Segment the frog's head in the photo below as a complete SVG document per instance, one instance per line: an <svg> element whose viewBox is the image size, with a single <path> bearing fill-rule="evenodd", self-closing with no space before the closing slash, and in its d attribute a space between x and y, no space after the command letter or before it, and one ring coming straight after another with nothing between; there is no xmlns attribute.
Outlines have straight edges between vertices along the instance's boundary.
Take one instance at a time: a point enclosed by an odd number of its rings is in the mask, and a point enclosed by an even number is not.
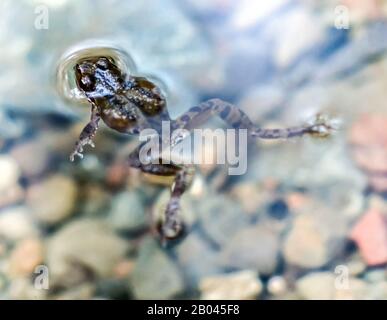
<svg viewBox="0 0 387 320"><path fill-rule="evenodd" d="M79 60L74 68L77 87L89 98L97 98L110 96L115 94L122 86L124 79L124 77L121 71L117 66L112 58L103 56L97 57L90 57Z"/></svg>

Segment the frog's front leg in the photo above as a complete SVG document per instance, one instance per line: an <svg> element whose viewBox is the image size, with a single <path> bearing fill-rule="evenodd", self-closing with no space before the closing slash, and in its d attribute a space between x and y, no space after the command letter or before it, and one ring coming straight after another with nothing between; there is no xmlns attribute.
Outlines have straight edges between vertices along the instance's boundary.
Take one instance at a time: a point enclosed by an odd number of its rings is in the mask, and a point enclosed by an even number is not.
<svg viewBox="0 0 387 320"><path fill-rule="evenodd" d="M304 126L280 129L266 129L260 128L254 124L244 112L233 104L217 99L211 99L192 108L180 117L174 121L175 127L190 130L200 126L210 118L214 116L218 116L226 122L230 126L236 129L247 129L250 136L265 139L276 139L298 137L308 134L323 137L327 136L334 128L328 124L328 120L321 117L317 117L314 123Z"/></svg>
<svg viewBox="0 0 387 320"><path fill-rule="evenodd" d="M145 173L168 177L174 176L174 181L171 187L171 196L167 204L162 222L159 229L160 234L163 241L170 239L174 239L180 236L183 230L183 223L179 214L180 212L180 199L191 183L194 173L194 166L189 165L163 164L162 159L158 159L158 163L142 164L139 158L139 153L141 146L130 154L129 159L129 165L140 170Z"/></svg>
<svg viewBox="0 0 387 320"><path fill-rule="evenodd" d="M80 156L78 157L83 158L83 147L87 145L92 145L90 146L94 147L94 142L93 144L92 139L95 135L97 131L99 126L100 116L97 110L97 109L98 108L93 105L92 107L92 111L90 120L88 124L84 127L76 143L73 151L70 156L70 161L74 161L75 160L75 156Z"/></svg>

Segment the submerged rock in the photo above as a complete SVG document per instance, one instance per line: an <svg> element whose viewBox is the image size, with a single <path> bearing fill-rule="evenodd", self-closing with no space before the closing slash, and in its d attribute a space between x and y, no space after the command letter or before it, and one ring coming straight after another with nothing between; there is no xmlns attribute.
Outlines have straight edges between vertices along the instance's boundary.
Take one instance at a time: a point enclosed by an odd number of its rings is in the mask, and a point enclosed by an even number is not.
<svg viewBox="0 0 387 320"><path fill-rule="evenodd" d="M223 245L227 244L237 231L249 225L248 217L237 203L218 193L216 196L208 196L201 200L196 209L198 212L200 222L203 229L214 242L219 245Z"/></svg>
<svg viewBox="0 0 387 320"><path fill-rule="evenodd" d="M318 222L310 215L303 215L296 217L293 226L286 238L285 238L283 251L285 259L287 263L306 268L317 268L326 264L329 260L331 253L328 247L328 237L319 227Z"/></svg>
<svg viewBox="0 0 387 320"><path fill-rule="evenodd" d="M66 176L57 174L49 177L48 178L29 187L27 194L27 203L36 219L40 222L47 224L54 224L59 222L70 216L73 213L77 196L77 187L74 181L70 178Z"/></svg>
<svg viewBox="0 0 387 320"><path fill-rule="evenodd" d="M360 250L360 252L367 265L371 266L375 265L379 265L387 263L387 216L375 208L371 208L360 219L354 227L351 233L351 237L357 244Z"/></svg>
<svg viewBox="0 0 387 320"><path fill-rule="evenodd" d="M35 236L39 233L37 228L30 214L30 212L27 207L21 206L9 208L0 211L0 237L4 238L11 241L15 241L21 239Z"/></svg>
<svg viewBox="0 0 387 320"><path fill-rule="evenodd" d="M22 199L24 192L19 184L19 180L21 173L18 165L16 161L10 156L0 155L0 170L1 174L0 185L0 207L2 207L16 202Z"/></svg>
<svg viewBox="0 0 387 320"><path fill-rule="evenodd" d="M19 177L20 177L20 172L19 168L17 164L13 158L8 156L0 155L0 170L1 174L0 185L0 194L7 191L8 189L13 188L17 185Z"/></svg>
<svg viewBox="0 0 387 320"><path fill-rule="evenodd" d="M138 257L134 268L129 278L129 286L136 299L171 299L184 291L184 282L182 277L180 271L175 264L159 246L160 245L151 238L146 238L141 245Z"/></svg>
<svg viewBox="0 0 387 320"><path fill-rule="evenodd" d="M330 300L334 299L338 300L359 299L366 299L368 295L368 288L365 282L356 278L349 278L345 279L345 286L338 286L338 281L334 274L329 272L314 272L316 273L311 273L299 279L296 284L297 291L302 298L310 300Z"/></svg>
<svg viewBox="0 0 387 320"><path fill-rule="evenodd" d="M312 300L320 299L325 300L330 300L334 298L335 291L334 284L335 279L333 274L328 272L318 272L314 273L311 273L299 279L296 284L297 291L302 298Z"/></svg>
<svg viewBox="0 0 387 320"><path fill-rule="evenodd" d="M244 229L236 233L230 240L221 252L221 259L225 266L241 269L249 269L256 270L261 274L267 275L272 274L275 270L279 260L279 250L280 248L279 235L275 232L264 226L256 226Z"/></svg>
<svg viewBox="0 0 387 320"><path fill-rule="evenodd" d="M353 125L350 132L349 139L351 146L351 150L353 158L356 163L367 175L369 183L376 191L381 192L387 191L387 179L385 174L387 173L387 153L386 149L387 145L387 135L385 131L387 123L387 118L385 115L369 114L365 114L360 117Z"/></svg>
<svg viewBox="0 0 387 320"><path fill-rule="evenodd" d="M138 230L146 226L147 221L147 217L145 211L143 201L139 192L122 192L113 198L112 206L109 213L107 218L109 222L116 230L125 231L133 231Z"/></svg>
<svg viewBox="0 0 387 320"><path fill-rule="evenodd" d="M129 244L118 236L103 221L88 219L82 219L73 221L62 228L48 240L46 252L46 259L50 272L50 277L51 281L61 285L70 286L86 280L91 277L105 277L113 274L114 269L118 262L122 260L129 248Z"/></svg>
<svg viewBox="0 0 387 320"><path fill-rule="evenodd" d="M50 297L51 299L60 300L88 300L92 299L95 292L95 285L91 283L84 283L79 285L78 285L68 289L58 294L54 295Z"/></svg>
<svg viewBox="0 0 387 320"><path fill-rule="evenodd" d="M48 167L50 160L50 151L47 145L42 138L38 138L31 141L24 142L15 146L10 152L13 157L20 168L21 173L28 178L33 178L42 175Z"/></svg>
<svg viewBox="0 0 387 320"><path fill-rule="evenodd" d="M282 297L287 293L288 289L288 285L284 277L280 276L273 276L268 280L267 285L267 289L270 294L275 297Z"/></svg>
<svg viewBox="0 0 387 320"><path fill-rule="evenodd" d="M178 262L181 267L183 273L190 283L192 287L196 288L199 280L205 277L219 273L221 270L220 263L218 259L218 252L196 232L192 231L183 241L176 246L175 250Z"/></svg>
<svg viewBox="0 0 387 320"><path fill-rule="evenodd" d="M13 276L31 276L34 272L35 268L43 262L43 244L41 240L37 238L30 238L22 241L18 243L11 253L9 261L9 273Z"/></svg>
<svg viewBox="0 0 387 320"><path fill-rule="evenodd" d="M262 291L262 284L256 271L246 270L231 273L218 275L205 278L200 282L199 286L201 293L201 299L206 300L237 300L256 299Z"/></svg>
<svg viewBox="0 0 387 320"><path fill-rule="evenodd" d="M30 277L21 277L15 279L11 282L6 294L6 299L19 300L46 300L48 297L48 290L42 290L35 288L34 284Z"/></svg>

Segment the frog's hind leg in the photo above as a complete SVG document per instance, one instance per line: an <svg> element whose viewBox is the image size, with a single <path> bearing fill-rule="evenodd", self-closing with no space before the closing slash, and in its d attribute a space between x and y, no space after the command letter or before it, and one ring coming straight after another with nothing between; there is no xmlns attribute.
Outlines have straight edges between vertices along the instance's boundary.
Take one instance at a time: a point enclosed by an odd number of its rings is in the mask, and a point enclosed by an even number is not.
<svg viewBox="0 0 387 320"><path fill-rule="evenodd" d="M280 129L266 129L260 128L251 122L249 118L241 109L230 103L217 99L211 99L192 108L180 117L174 121L175 128L183 128L189 130L191 130L200 126L209 119L214 116L218 116L226 122L230 127L237 129L247 129L250 135L250 136L265 139L275 139L299 137L307 134L326 137L333 128L327 123L327 119L323 119L322 117L317 117L315 122L309 125Z"/></svg>
<svg viewBox="0 0 387 320"><path fill-rule="evenodd" d="M92 145L90 146L94 147L94 142L93 144L92 140L95 135L97 131L99 126L100 116L98 112L96 107L93 105L92 107L92 111L90 120L88 124L84 127L76 143L73 151L70 156L70 161L74 161L75 160L75 156L80 156L78 157L83 158L83 147L87 145Z"/></svg>
<svg viewBox="0 0 387 320"><path fill-rule="evenodd" d="M183 223L179 213L180 213L180 199L191 183L194 173L194 167L189 165L163 164L161 159L158 160L158 163L142 164L139 158L139 154L140 146L129 155L129 165L140 170L145 173L161 176L170 177L174 176L174 181L171 188L171 196L168 202L165 210L165 214L159 227L160 235L164 243L168 240L177 238L183 233Z"/></svg>
<svg viewBox="0 0 387 320"><path fill-rule="evenodd" d="M181 222L181 218L179 217L180 209L180 199L183 194L187 189L191 183L193 179L194 173L194 166L183 166L176 174L173 184L171 188L171 196L166 208L165 213L165 220L161 228L161 234L164 240L167 239L171 239L175 238L181 234L183 230L183 226Z"/></svg>

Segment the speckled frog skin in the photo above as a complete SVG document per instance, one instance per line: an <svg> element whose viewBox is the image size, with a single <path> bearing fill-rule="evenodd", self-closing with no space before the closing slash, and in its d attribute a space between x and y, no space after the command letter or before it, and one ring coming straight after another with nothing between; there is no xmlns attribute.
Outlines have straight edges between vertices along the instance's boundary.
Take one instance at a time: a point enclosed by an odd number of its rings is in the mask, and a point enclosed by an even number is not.
<svg viewBox="0 0 387 320"><path fill-rule="evenodd" d="M144 129L150 128L161 132L161 121L170 121L172 129L178 128L191 130L205 123L210 117L218 116L234 129L246 128L249 136L264 139L281 139L302 136L308 134L320 136L325 136L329 134L331 127L319 118L313 125L281 129L262 129L253 124L245 113L234 105L219 99L212 99L193 107L176 119L171 119L168 112L166 100L157 86L145 78L127 75L122 72L111 57L105 56L100 56L80 59L74 67L77 85L86 97L91 106L91 119L82 131L70 158L72 162L76 156L82 157L83 147L87 145L94 146L92 140L96 133L101 119L108 127L125 134L137 135ZM171 188L171 195L165 211L165 216L159 229L162 240L177 238L182 233L183 224L179 215L180 207L180 199L192 180L194 171L192 166L175 163L169 164L163 164L161 158L158 164L151 164L143 165L139 159L139 152L141 145L129 155L129 165L149 174L164 176L174 176L174 182Z"/></svg>

